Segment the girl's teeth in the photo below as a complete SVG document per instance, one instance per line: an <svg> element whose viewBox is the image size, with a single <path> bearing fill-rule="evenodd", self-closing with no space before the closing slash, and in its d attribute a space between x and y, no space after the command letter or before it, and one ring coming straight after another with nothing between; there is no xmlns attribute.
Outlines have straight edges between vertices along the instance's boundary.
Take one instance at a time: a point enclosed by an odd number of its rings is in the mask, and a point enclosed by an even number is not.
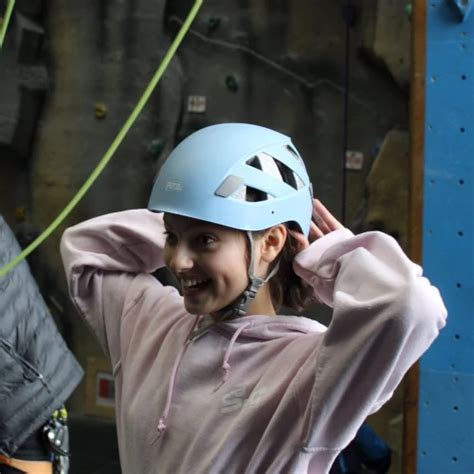
<svg viewBox="0 0 474 474"><path fill-rule="evenodd" d="M186 288L188 288L196 286L205 282L205 280L185 280L187 281L183 281L183 286Z"/></svg>

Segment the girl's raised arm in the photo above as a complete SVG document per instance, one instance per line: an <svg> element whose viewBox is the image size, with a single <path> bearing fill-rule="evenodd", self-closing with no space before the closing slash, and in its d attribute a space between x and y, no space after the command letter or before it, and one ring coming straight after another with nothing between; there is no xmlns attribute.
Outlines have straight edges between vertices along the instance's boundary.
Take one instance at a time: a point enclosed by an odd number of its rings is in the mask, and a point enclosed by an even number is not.
<svg viewBox="0 0 474 474"><path fill-rule="evenodd" d="M325 208L314 203L321 220L312 231L315 240L296 256L294 266L296 273L311 284L318 299L333 308L333 318L314 354L314 359L304 365L311 377L312 389L301 396L306 397L308 422L304 442L306 449L316 452L341 449L350 441L365 418L379 408L388 400L406 372L428 348L444 325L447 313L439 293L422 274L422 268L410 261L393 238L380 232L369 232L355 236L325 212Z"/></svg>
<svg viewBox="0 0 474 474"><path fill-rule="evenodd" d="M105 351L113 359L118 357L118 348L111 347L108 341L118 341L121 321L123 317L147 287L160 285L150 273L163 266L162 249L164 245L164 228L161 214L154 213L144 209L113 213L98 217L79 224L66 230L61 241L61 253L66 273L70 295L76 307L92 327Z"/></svg>

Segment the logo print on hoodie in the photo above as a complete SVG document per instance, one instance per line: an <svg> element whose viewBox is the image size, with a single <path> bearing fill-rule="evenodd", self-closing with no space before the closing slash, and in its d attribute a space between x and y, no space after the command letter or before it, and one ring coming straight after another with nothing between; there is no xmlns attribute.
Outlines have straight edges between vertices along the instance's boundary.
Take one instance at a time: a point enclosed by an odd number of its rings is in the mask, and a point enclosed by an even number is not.
<svg viewBox="0 0 474 474"><path fill-rule="evenodd" d="M222 403L221 413L227 413L235 411L240 409L246 406L254 406L258 405L264 395L266 394L267 390L265 389L260 389L252 391L248 397L246 396L247 390L241 387L232 391L223 396Z"/></svg>

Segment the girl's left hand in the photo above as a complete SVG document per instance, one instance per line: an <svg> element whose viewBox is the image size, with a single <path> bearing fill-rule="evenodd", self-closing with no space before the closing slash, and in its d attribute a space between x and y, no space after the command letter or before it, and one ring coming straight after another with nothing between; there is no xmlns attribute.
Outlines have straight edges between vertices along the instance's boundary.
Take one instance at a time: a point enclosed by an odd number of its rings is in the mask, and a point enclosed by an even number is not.
<svg viewBox="0 0 474 474"><path fill-rule="evenodd" d="M313 204L312 221L310 225L310 229L308 238L299 232L293 231L289 231L293 237L297 240L301 251L307 247L314 241L335 230L345 228L318 199L314 199Z"/></svg>

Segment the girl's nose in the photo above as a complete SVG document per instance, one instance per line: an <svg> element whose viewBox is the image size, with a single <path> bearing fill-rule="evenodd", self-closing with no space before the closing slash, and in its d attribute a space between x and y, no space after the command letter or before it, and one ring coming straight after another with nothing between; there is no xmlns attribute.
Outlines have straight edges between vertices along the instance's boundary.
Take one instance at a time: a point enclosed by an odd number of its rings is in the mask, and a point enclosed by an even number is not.
<svg viewBox="0 0 474 474"><path fill-rule="evenodd" d="M170 266L173 272L177 274L190 269L194 266L194 261L191 252L185 246L181 246L177 245L170 256Z"/></svg>

